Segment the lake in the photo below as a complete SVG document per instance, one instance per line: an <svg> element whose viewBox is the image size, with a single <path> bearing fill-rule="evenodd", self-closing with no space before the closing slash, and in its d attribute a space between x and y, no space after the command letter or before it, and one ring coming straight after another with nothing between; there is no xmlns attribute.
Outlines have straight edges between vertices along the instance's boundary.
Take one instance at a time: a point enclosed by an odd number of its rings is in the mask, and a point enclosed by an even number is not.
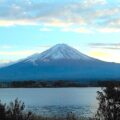
<svg viewBox="0 0 120 120"><path fill-rule="evenodd" d="M0 89L0 97L1 101L5 103L10 103L8 102L13 101L17 98L25 103L27 109L28 109L42 115L64 115L69 112L73 112L81 116L92 116L94 115L96 110L97 110L98 105L98 101L96 100L97 94L96 92L101 90L99 89L101 88L9 88L7 89Z"/></svg>

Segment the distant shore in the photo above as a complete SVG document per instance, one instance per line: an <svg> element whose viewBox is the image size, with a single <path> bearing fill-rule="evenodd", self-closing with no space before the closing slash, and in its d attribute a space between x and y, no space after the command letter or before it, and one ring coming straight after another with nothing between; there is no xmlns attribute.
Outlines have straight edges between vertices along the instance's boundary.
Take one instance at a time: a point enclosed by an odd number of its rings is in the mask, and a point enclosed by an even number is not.
<svg viewBox="0 0 120 120"><path fill-rule="evenodd" d="M84 81L86 82L80 81L66 81L62 80L50 81L39 80L33 81L35 80L30 80L28 81L15 81L7 82L9 81L0 82L0 88L62 88L67 87L65 88L69 87L67 88L72 87L105 87L107 83L111 82L115 84L120 84L120 81L116 80L112 81L114 80L109 81L105 80L106 81Z"/></svg>

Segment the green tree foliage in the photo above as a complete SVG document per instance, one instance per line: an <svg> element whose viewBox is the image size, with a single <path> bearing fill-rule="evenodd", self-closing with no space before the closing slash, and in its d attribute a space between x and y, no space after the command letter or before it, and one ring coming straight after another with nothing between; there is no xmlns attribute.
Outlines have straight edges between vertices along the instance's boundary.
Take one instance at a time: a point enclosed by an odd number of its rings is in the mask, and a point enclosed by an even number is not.
<svg viewBox="0 0 120 120"><path fill-rule="evenodd" d="M98 91L98 96L97 98L99 102L99 105L96 116L96 120L120 120L120 84L110 83L109 83L105 86L107 87L102 88L103 91L102 92Z"/></svg>

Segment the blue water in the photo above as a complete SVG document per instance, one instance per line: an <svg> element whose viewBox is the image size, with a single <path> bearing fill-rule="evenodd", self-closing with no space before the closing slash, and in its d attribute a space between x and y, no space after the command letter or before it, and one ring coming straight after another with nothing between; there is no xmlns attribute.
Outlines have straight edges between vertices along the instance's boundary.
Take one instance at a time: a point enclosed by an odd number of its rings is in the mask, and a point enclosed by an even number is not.
<svg viewBox="0 0 120 120"><path fill-rule="evenodd" d="M14 101L17 97L18 98L24 102L26 106L26 108L30 110L40 114L51 115L64 115L69 112L73 112L81 116L93 116L98 106L98 101L96 100L97 94L96 92L101 89L99 88L19 88L11 88L9 89L0 89L0 98L2 102L9 103L10 101Z"/></svg>

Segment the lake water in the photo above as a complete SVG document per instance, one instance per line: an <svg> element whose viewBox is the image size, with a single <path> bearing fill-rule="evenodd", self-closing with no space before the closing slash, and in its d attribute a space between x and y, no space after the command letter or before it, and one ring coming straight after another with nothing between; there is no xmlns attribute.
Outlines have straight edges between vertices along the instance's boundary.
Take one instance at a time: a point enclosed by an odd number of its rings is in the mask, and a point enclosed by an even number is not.
<svg viewBox="0 0 120 120"><path fill-rule="evenodd" d="M42 115L42 114L49 115L64 115L69 112L73 112L81 116L93 116L98 106L98 101L96 100L97 94L96 92L101 90L99 89L101 88L19 88L21 89L17 88L13 88L8 89L0 89L0 97L1 101L5 103L10 103L8 102L13 101L17 98L19 98L19 100L22 100L25 104L27 109L28 109Z"/></svg>

